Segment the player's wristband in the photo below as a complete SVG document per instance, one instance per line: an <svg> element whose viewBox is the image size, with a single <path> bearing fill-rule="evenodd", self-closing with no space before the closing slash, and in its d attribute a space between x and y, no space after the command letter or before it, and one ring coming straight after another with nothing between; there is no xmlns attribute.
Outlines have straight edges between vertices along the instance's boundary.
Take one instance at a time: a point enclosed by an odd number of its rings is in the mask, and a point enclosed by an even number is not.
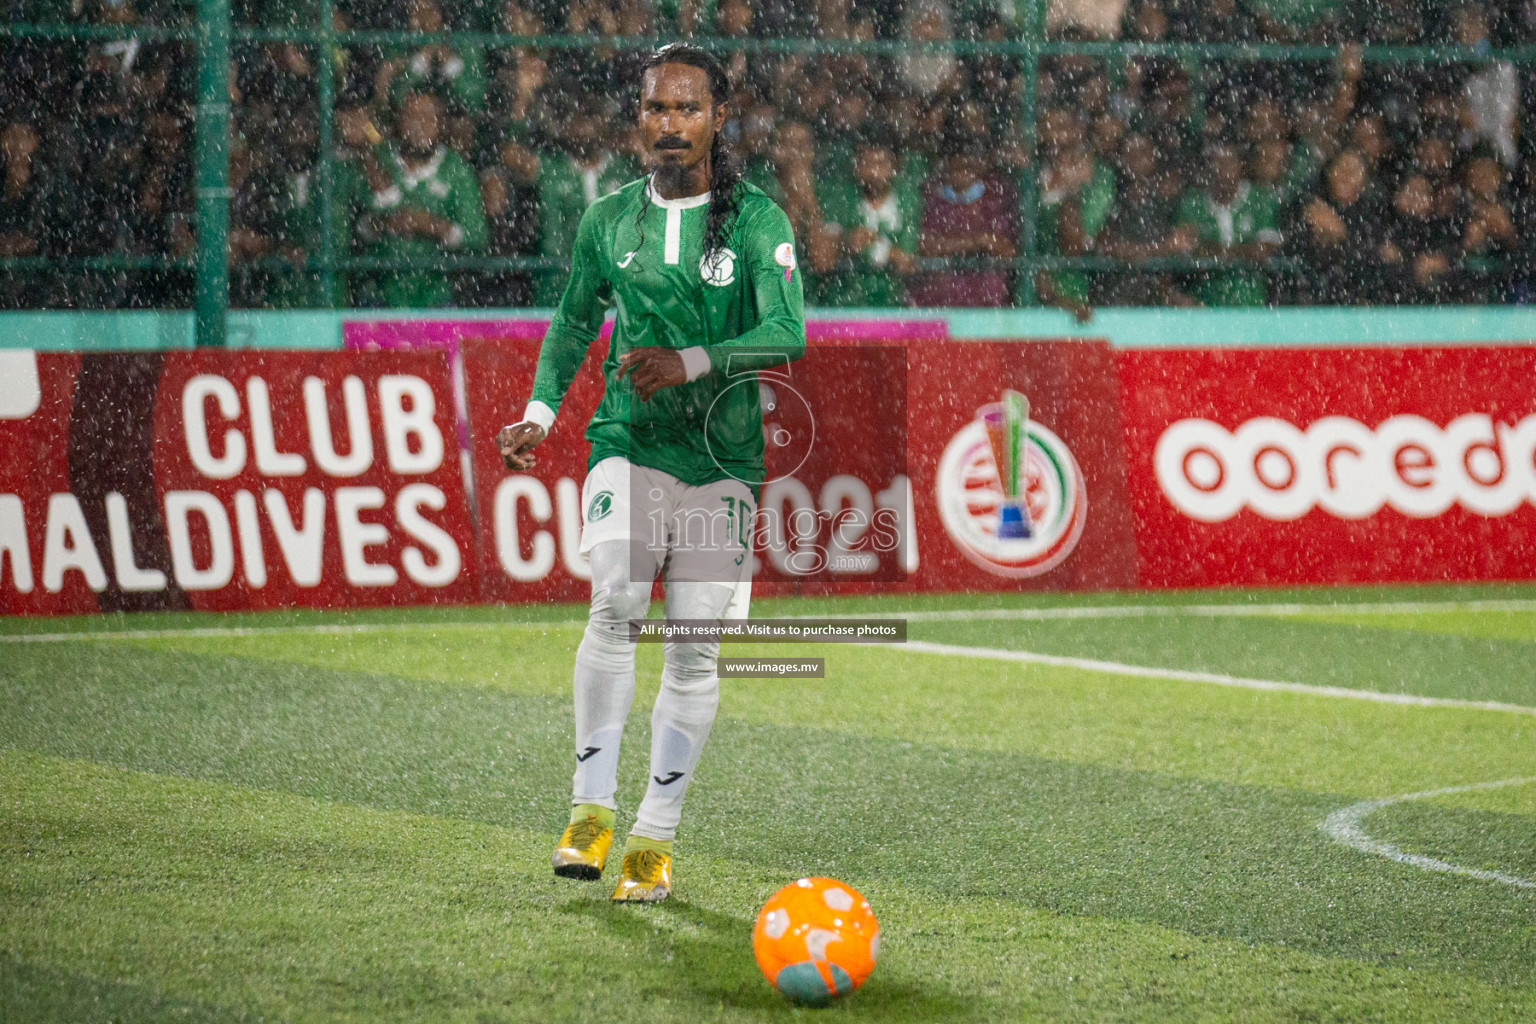
<svg viewBox="0 0 1536 1024"><path fill-rule="evenodd" d="M522 421L536 423L547 433L553 424L556 415L555 410L542 401L534 400L527 403Z"/></svg>
<svg viewBox="0 0 1536 1024"><path fill-rule="evenodd" d="M709 372L712 367L707 350L702 346L692 346L680 350L680 354L683 364L687 381L693 381Z"/></svg>

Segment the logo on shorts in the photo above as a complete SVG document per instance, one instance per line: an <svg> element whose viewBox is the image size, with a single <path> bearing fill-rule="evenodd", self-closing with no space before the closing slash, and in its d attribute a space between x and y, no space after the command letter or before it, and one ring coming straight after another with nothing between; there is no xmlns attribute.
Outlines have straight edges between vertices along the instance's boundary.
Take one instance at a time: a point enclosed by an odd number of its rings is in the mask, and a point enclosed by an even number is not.
<svg viewBox="0 0 1536 1024"><path fill-rule="evenodd" d="M734 268L736 255L730 248L723 248L704 254L700 264L700 273L704 283L716 286L727 286L734 282Z"/></svg>
<svg viewBox="0 0 1536 1024"><path fill-rule="evenodd" d="M589 523L602 519L612 511L613 499L613 492L605 490L594 495L588 507L586 518Z"/></svg>
<svg viewBox="0 0 1536 1024"><path fill-rule="evenodd" d="M1004 494L985 423L979 416L962 427L945 446L937 471L936 494L941 521L947 534L968 561L998 576L1025 578L1040 575L1059 565L1072 552L1082 533L1086 519L1086 490L1080 468L1068 448L1053 432L1033 420L1027 424L1019 484L1027 509L1031 531L1028 537L998 537L998 526Z"/></svg>

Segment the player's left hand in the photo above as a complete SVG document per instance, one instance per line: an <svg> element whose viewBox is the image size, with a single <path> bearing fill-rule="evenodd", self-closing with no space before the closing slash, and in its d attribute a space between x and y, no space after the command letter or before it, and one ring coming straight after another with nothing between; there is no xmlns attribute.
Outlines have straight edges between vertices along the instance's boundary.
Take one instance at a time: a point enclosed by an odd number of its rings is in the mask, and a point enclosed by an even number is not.
<svg viewBox="0 0 1536 1024"><path fill-rule="evenodd" d="M640 399L646 402L658 389L685 384L687 379L682 356L678 350L659 346L635 348L620 356L618 376L622 380L627 374Z"/></svg>

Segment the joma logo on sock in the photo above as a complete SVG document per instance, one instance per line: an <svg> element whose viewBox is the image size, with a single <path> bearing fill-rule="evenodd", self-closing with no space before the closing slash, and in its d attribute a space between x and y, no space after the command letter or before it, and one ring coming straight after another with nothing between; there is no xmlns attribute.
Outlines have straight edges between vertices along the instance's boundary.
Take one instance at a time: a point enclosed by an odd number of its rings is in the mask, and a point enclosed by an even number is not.
<svg viewBox="0 0 1536 1024"><path fill-rule="evenodd" d="M664 786L669 785L681 778L685 773L678 771L671 771L665 779L658 776L653 776L654 781L660 785Z"/></svg>
<svg viewBox="0 0 1536 1024"><path fill-rule="evenodd" d="M588 759L596 753L600 751L601 747L589 746L583 752L575 754L578 762L583 762Z"/></svg>

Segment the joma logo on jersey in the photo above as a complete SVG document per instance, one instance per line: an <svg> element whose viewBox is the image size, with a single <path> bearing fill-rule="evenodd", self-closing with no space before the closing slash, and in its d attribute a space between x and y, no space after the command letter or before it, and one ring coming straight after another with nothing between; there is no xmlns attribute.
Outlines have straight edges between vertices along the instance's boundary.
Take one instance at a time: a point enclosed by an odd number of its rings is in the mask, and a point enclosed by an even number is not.
<svg viewBox="0 0 1536 1024"><path fill-rule="evenodd" d="M730 248L723 248L706 254L701 260L700 267L701 278L707 284L718 286L727 286L734 282L734 267L737 256Z"/></svg>
<svg viewBox="0 0 1536 1024"><path fill-rule="evenodd" d="M613 492L605 490L593 496L587 510L587 522L593 522L604 518L612 511Z"/></svg>

